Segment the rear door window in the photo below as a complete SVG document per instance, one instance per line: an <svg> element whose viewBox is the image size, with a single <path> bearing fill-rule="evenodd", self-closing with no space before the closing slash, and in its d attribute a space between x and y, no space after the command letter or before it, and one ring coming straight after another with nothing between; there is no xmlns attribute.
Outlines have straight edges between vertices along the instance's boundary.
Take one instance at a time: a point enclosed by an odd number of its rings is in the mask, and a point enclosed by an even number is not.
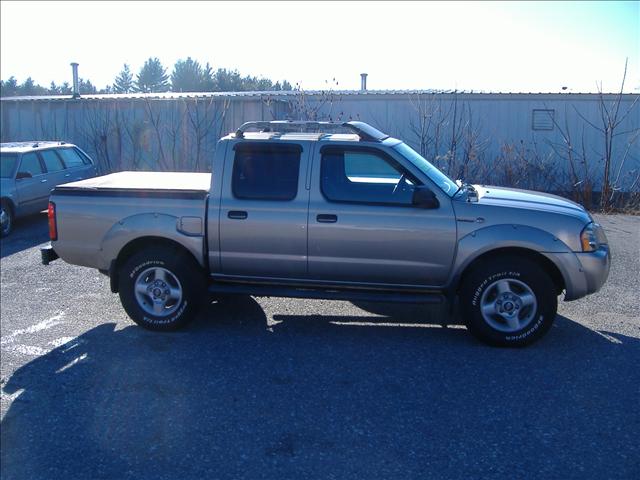
<svg viewBox="0 0 640 480"><path fill-rule="evenodd" d="M44 173L42 166L37 154L32 152L33 153L26 153L22 155L21 163L20 165L19 172L29 173L33 176L38 175Z"/></svg>
<svg viewBox="0 0 640 480"><path fill-rule="evenodd" d="M40 152L40 153L48 173L49 172L54 172L64 170L64 166L60 158L54 150L44 150Z"/></svg>
<svg viewBox="0 0 640 480"><path fill-rule="evenodd" d="M288 201L293 199L297 196L301 148L291 145L284 146L271 145L239 144L236 148L232 177L232 190L235 197L239 199Z"/></svg>
<svg viewBox="0 0 640 480"><path fill-rule="evenodd" d="M72 148L57 149L57 153L61 156L63 161L66 168L72 168L81 167L85 165L80 155Z"/></svg>

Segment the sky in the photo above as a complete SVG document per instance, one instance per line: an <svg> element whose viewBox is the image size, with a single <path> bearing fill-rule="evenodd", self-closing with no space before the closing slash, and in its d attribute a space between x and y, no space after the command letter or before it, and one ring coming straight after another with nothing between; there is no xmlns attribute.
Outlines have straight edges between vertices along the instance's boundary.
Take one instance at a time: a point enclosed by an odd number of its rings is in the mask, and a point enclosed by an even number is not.
<svg viewBox="0 0 640 480"><path fill-rule="evenodd" d="M640 92L640 2L259 2L20 2L0 1L0 77L5 80L13 75L21 82L29 75L42 86L71 80L70 61L78 62L80 75L101 89L111 83L126 62L135 74L147 58L158 56L169 72L176 60L189 56L204 64L238 70L242 73L300 84L303 89L359 89L361 72L368 73L368 89L451 89L480 91L531 92L589 92L597 91L597 82L602 82L604 92L619 90L625 62L628 57L627 92Z"/></svg>

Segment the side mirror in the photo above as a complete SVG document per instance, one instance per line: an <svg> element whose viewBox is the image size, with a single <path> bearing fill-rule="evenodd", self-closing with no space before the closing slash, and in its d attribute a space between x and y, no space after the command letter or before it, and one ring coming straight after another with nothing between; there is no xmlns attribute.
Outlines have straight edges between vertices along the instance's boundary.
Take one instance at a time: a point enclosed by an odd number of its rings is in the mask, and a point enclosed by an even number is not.
<svg viewBox="0 0 640 480"><path fill-rule="evenodd" d="M18 173L17 171L16 179L32 178L32 174L30 172L20 171Z"/></svg>
<svg viewBox="0 0 640 480"><path fill-rule="evenodd" d="M432 190L425 186L416 186L414 189L412 201L413 205L414 205L420 208L431 209L435 209L439 207L439 202L436 196Z"/></svg>

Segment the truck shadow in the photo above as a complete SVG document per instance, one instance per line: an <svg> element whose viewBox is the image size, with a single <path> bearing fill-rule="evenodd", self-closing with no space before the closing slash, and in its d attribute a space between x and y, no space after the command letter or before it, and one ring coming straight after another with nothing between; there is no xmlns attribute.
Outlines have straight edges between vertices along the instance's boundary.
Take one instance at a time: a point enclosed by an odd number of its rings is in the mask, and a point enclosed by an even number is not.
<svg viewBox="0 0 640 480"><path fill-rule="evenodd" d="M2 258L49 241L49 237L47 219L46 213L40 213L15 220L13 230L7 237L0 239L0 258Z"/></svg>
<svg viewBox="0 0 640 480"><path fill-rule="evenodd" d="M210 306L190 329L172 334L155 334L130 325L118 330L113 322L98 326L20 368L3 386L3 394L14 398L2 422L1 477L6 480L21 478L306 478L524 477L534 473L545 478L624 477L638 471L637 414L640 379L640 342L635 338L592 330L561 316L547 338L526 349L493 349L475 342L463 328L445 328L387 317L277 315L270 322L259 304L250 297L224 299Z"/></svg>

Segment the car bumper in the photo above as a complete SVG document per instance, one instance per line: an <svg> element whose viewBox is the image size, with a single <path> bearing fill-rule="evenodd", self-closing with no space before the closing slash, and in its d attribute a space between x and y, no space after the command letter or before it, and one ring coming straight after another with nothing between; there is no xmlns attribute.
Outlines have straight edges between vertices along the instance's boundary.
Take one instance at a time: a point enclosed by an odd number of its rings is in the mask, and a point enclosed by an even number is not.
<svg viewBox="0 0 640 480"><path fill-rule="evenodd" d="M610 268L610 251L608 245L601 245L599 249L593 252L570 252L546 254L554 263L559 269L564 280L565 290L564 301L571 301L576 300L598 291L607 280Z"/></svg>
<svg viewBox="0 0 640 480"><path fill-rule="evenodd" d="M602 245L599 249L593 252L575 253L581 265L581 269L586 281L586 294L591 294L597 292L604 284L608 277L610 269L610 251L608 245Z"/></svg>
<svg viewBox="0 0 640 480"><path fill-rule="evenodd" d="M43 265L48 265L50 262L55 260L59 258L58 254L55 251L51 245L50 244L43 247L40 249L41 257L41 261Z"/></svg>

